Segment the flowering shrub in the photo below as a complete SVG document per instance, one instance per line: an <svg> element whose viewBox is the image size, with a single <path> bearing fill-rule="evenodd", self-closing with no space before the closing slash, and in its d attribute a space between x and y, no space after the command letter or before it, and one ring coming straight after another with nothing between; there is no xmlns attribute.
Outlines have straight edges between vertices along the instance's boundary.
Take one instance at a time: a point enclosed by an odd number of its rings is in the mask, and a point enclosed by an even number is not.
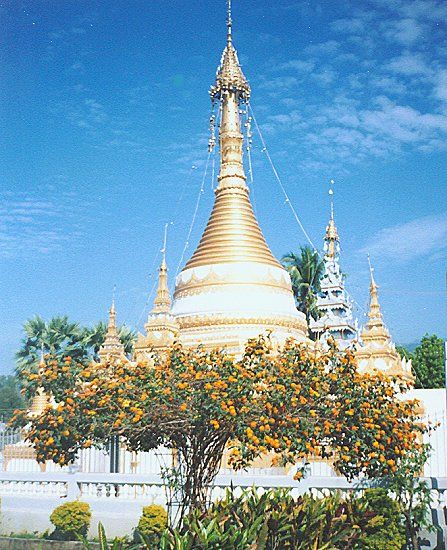
<svg viewBox="0 0 447 550"><path fill-rule="evenodd" d="M79 368L68 357L61 363L49 360L47 371L35 380L36 387L57 388L54 394L58 405L31 421L25 414L17 414L13 423L23 426L30 423L27 436L35 447L38 460L51 459L61 465L73 461L80 448L103 444L111 435L119 435L131 451L150 450L162 445L176 450L181 477L182 517L190 507L204 507L208 488L218 471L224 450L229 447L231 465L235 468L245 468L257 457L271 453L278 465L303 463L308 456L330 457L338 471L350 479L357 476L376 477L393 473L401 459L411 450L419 446L418 438L425 429L418 421L416 402L399 399L397 395L407 390L406 383L380 375L362 375L357 372L352 353L332 349L327 353L314 352L292 341L273 354L268 339L260 338L249 342L242 358L236 359L223 350L185 349L177 345L164 357L155 357L153 364L135 364L125 361ZM304 473L301 467L295 475L298 480Z"/></svg>
<svg viewBox="0 0 447 550"><path fill-rule="evenodd" d="M145 537L149 537L153 540L159 537L166 528L168 523L168 518L166 510L161 505L150 505L144 507L137 528L137 532Z"/></svg>
<svg viewBox="0 0 447 550"><path fill-rule="evenodd" d="M86 503L77 501L73 501L58 506L52 513L50 517L51 523L55 526L55 530L50 538L61 540L78 540L78 535L86 536L90 524L91 516L90 506Z"/></svg>

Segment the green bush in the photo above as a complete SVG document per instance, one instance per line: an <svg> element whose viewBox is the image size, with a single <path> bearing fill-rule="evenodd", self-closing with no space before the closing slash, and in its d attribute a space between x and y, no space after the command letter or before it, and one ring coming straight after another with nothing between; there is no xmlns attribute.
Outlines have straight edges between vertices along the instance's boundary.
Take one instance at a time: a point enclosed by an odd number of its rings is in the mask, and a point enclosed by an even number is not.
<svg viewBox="0 0 447 550"><path fill-rule="evenodd" d="M206 512L195 510L187 517L181 530L164 531L159 548L170 550L181 548L216 548L223 550L261 548L265 550L285 549L296 550L323 549L340 550L400 550L405 542L404 532L398 504L389 497L384 489L368 489L361 495L344 496L338 492L319 498L306 494L294 500L288 489L272 490L260 495L253 489L245 491L240 497L235 497L233 492L228 490L225 498L212 504Z"/></svg>
<svg viewBox="0 0 447 550"><path fill-rule="evenodd" d="M73 501L60 505L51 513L50 520L55 528L53 532L50 536L51 539L60 540L78 540L78 535L86 536L89 528L91 517L91 513L89 504L77 501Z"/></svg>
<svg viewBox="0 0 447 550"><path fill-rule="evenodd" d="M324 498L316 498L309 495L304 495L295 500L291 495L289 490L272 490L260 495L253 488L236 497L229 489L224 499L211 505L207 512L194 511L186 520L182 530L184 534L174 533L166 533L162 539L165 548L178 548L181 540L183 544L189 544L188 548L210 548L247 550L255 547L267 550L280 549L309 550L309 548L354 549L356 541L359 540L361 531L354 517L350 501L344 499L338 492ZM171 538L171 547L165 540Z"/></svg>
<svg viewBox="0 0 447 550"><path fill-rule="evenodd" d="M359 547L365 550L400 550L404 545L406 540L405 533L405 529L399 506L394 500L389 497L385 489L380 488L376 489L368 489L360 499L358 499L358 503L364 507L364 516L371 516L362 529L362 533L359 543Z"/></svg>
<svg viewBox="0 0 447 550"><path fill-rule="evenodd" d="M144 507L137 527L137 533L143 536L143 537L158 541L163 531L167 528L168 518L166 510L161 505L150 505Z"/></svg>

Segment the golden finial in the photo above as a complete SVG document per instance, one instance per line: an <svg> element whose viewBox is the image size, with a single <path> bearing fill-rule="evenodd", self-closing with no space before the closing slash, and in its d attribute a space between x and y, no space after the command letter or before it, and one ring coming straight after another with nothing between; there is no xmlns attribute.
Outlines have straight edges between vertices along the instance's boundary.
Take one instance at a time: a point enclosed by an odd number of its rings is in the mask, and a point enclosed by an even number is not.
<svg viewBox="0 0 447 550"><path fill-rule="evenodd" d="M104 341L99 350L98 354L101 360L105 360L111 357L121 357L125 355L124 350L124 346L121 342L116 323L116 312L115 301L116 285L114 285L112 297L112 302L109 313L108 325Z"/></svg>
<svg viewBox="0 0 447 550"><path fill-rule="evenodd" d="M213 101L221 99L225 93L231 92L237 96L237 101L241 101L248 102L250 95L250 87L240 66L237 54L232 42L232 27L231 4L231 0L227 0L227 44L223 52L220 64L217 71L215 85L211 87L210 94Z"/></svg>
<svg viewBox="0 0 447 550"><path fill-rule="evenodd" d="M44 344L42 341L41 346L41 348L39 366L39 373L42 374L45 369L46 366L44 356Z"/></svg>
<svg viewBox="0 0 447 550"><path fill-rule="evenodd" d="M112 302L111 306L109 310L108 331L107 330L108 334L113 334L117 333L116 322L116 314L115 301L116 285L114 285L113 289L112 298Z"/></svg>
<svg viewBox="0 0 447 550"><path fill-rule="evenodd" d="M375 281L374 276L374 269L372 266L370 256L371 255L367 254L369 268L370 274L370 307L368 315L370 322L376 320L382 323L382 316L379 302L378 297L378 286Z"/></svg>
<svg viewBox="0 0 447 550"><path fill-rule="evenodd" d="M330 183L330 187L329 191L331 211L329 223L326 229L325 242L326 240L326 257L331 258L335 258L337 251L337 244L339 240L338 234L334 219L334 199L333 201L334 193L333 186L335 182L332 178L329 183Z"/></svg>
<svg viewBox="0 0 447 550"><path fill-rule="evenodd" d="M159 270L159 277L157 290L152 313L166 313L170 312L172 302L168 286L166 255L167 237L168 223L166 222L164 230L163 248L161 249L162 255L162 261Z"/></svg>

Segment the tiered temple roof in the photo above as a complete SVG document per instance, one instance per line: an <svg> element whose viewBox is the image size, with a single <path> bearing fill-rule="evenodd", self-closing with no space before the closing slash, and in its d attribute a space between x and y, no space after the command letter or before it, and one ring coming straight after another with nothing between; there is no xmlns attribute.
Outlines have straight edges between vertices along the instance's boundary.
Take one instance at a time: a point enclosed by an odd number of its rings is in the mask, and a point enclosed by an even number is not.
<svg viewBox="0 0 447 550"><path fill-rule="evenodd" d="M340 244L338 233L335 223L333 206L331 202L331 216L326 229L324 251L324 272L321 282L321 291L317 301L317 306L322 313L321 317L311 325L311 329L322 343L326 342L329 335L333 338L341 349L346 348L357 338L357 321L353 316L352 302L346 293L344 281L345 278L341 271L339 262Z"/></svg>

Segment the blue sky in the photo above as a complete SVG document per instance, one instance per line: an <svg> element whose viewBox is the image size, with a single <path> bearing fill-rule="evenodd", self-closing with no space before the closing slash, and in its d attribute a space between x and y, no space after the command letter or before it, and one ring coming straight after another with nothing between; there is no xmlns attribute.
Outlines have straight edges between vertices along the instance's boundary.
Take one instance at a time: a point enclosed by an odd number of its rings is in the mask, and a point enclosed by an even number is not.
<svg viewBox="0 0 447 550"><path fill-rule="evenodd" d="M105 318L115 283L119 320L140 329L148 312L165 222L170 222L168 256L171 277L175 274L189 230L204 171L210 109L208 93L225 41L224 0L179 1L127 0L65 0L61 2L1 0L1 158L0 227L1 289L0 372L11 372L23 322L36 313L46 318L63 313L84 324ZM358 316L362 323L368 299L367 251L375 265L385 319L395 341L403 343L417 341L426 331L446 336L447 148L447 3L434 0L293 1L235 0L233 8L235 46L252 87L252 106L274 162L293 203L312 240L320 246L328 216L328 179L335 179L336 219L342 241L342 268L348 274L347 287L359 305ZM254 183L252 193L261 225L274 253L278 256L306 242L287 206L255 133L253 148ZM192 254L212 205L213 195L209 171L184 259Z"/></svg>

